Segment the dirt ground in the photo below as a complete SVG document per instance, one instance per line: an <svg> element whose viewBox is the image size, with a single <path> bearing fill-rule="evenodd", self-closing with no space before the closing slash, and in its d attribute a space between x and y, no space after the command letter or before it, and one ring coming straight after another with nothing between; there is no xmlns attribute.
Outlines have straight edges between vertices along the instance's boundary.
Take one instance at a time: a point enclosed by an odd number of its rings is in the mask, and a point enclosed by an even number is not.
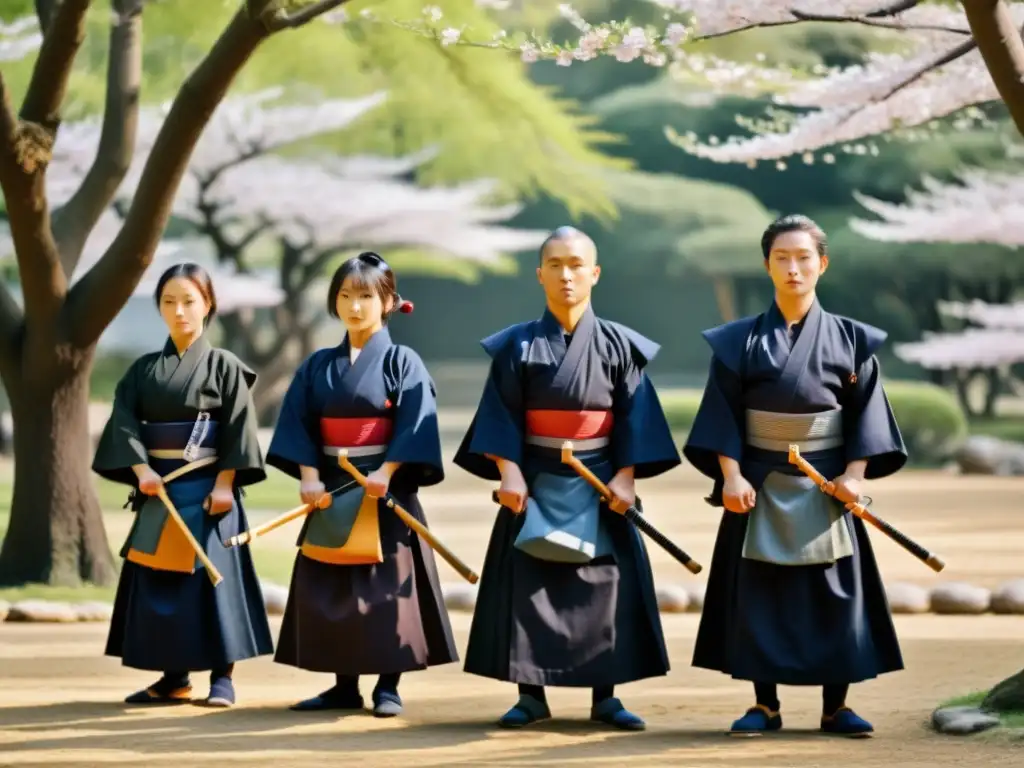
<svg viewBox="0 0 1024 768"><path fill-rule="evenodd" d="M617 694L648 721L647 732L627 735L587 723L588 692L553 689L549 695L556 719L520 732L503 732L492 723L515 700L513 686L467 676L457 664L408 675L401 684L407 712L399 719L292 713L286 705L329 686L328 677L285 668L265 659L242 663L236 671L239 706L226 712L194 706L130 709L120 703L125 694L150 682L150 675L126 669L102 655L105 625L59 626L0 624L0 765L100 766L153 764L267 766L320 766L333 759L365 759L377 766L536 765L836 766L909 767L1024 765L1024 742L1003 732L971 737L942 737L928 729L929 712L943 699L987 687L1024 665L1024 617L897 617L907 670L854 687L849 703L874 723L878 732L872 740L848 741L816 733L820 692L814 689L782 688L785 732L752 740L725 737L723 729L751 703L749 685L689 666L697 615L663 616L673 668L667 677L621 687ZM878 533L873 538L885 578L924 584L956 579L991 587L1006 579L1024 577L1024 480L910 474L871 485L875 511L947 560L946 572L936 575ZM689 471L680 469L667 478L640 484L649 518L707 567L719 514L700 501L707 485ZM462 479L423 494L433 530L468 563L479 569L493 514L488 484ZM692 577L653 544L649 547L659 583L685 583L706 576ZM261 541L260 546L290 546L296 532L290 525ZM459 613L451 617L463 650L470 616ZM440 563L446 581L458 578L446 564ZM196 676L197 695L205 695L202 676Z"/></svg>

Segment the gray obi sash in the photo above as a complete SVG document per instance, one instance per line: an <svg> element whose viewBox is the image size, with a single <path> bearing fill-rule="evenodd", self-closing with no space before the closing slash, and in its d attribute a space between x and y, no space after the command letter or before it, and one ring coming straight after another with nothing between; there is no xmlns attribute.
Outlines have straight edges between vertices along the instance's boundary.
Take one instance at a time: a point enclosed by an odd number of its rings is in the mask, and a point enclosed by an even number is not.
<svg viewBox="0 0 1024 768"><path fill-rule="evenodd" d="M830 564L854 553L850 523L844 506L835 499L822 493L810 478L804 475L771 471L757 491L755 507L750 511L742 554L744 558L782 565ZM797 445L801 453L833 449L843 446L842 411L838 408L831 411L808 414L788 414L751 410L746 411L747 442L752 448L788 454L790 444Z"/></svg>

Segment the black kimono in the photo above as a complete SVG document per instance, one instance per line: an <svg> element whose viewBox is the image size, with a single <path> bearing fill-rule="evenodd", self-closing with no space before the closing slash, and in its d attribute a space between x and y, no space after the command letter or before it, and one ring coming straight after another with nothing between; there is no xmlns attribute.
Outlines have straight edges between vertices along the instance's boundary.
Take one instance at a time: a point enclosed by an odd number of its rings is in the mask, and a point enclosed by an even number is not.
<svg viewBox="0 0 1024 768"><path fill-rule="evenodd" d="M719 528L693 660L695 666L724 672L735 678L770 684L840 686L903 668L903 662L873 550L863 522L821 492L788 461L786 443L802 443L801 454L829 480L840 476L851 461L867 460L866 479L885 477L901 469L908 456L882 386L876 352L887 335L876 328L823 311L816 300L803 321L794 327L791 341L776 303L763 314L730 323L703 333L713 351L708 382L684 451L687 460L716 483L709 504L722 507L719 455L738 460L743 475L758 493L758 506L746 514L724 512ZM792 435L794 424L809 434Z"/></svg>
<svg viewBox="0 0 1024 768"><path fill-rule="evenodd" d="M366 476L386 462L402 462L389 484L389 494L412 515L425 524L426 518L417 496L418 488L439 483L444 478L434 385L421 359L409 348L393 344L386 328L375 333L352 364L347 336L340 346L317 351L302 363L287 391L266 461L299 480L301 466L318 467L322 481L335 497L331 508L312 512L305 520L297 542L302 549L297 556L275 661L301 668L344 676L401 673L456 661L458 657L440 585L433 551L381 500L377 502L375 532L379 530L379 561L347 565L343 555L362 508L363 491L338 463L339 448L347 448L351 462Z"/></svg>
<svg viewBox="0 0 1024 768"><path fill-rule="evenodd" d="M597 318L589 307L569 340L549 310L540 319L511 326L481 342L493 361L478 409L454 461L478 477L499 481L499 472L490 455L516 463L523 471L531 494L525 515L500 508L487 551L466 656L465 670L476 675L534 686L604 687L668 673L669 666L647 553L639 532L622 516L608 509L572 468L559 461L562 440L576 440L576 455L606 484L620 468L633 466L636 480L656 476L681 463L658 398L643 369L660 347L626 327Z"/></svg>
<svg viewBox="0 0 1024 768"><path fill-rule="evenodd" d="M229 351L211 347L203 335L180 357L169 338L161 352L146 354L133 363L117 386L112 413L101 436L92 469L107 480L131 486L135 520L120 555L124 558L105 654L122 658L123 664L138 669L180 672L223 669L234 662L272 653L273 645L260 586L248 548L225 548L223 541L248 529L239 489L266 479L250 392L257 376ZM191 548L182 567L182 537L160 499L139 494L132 465L147 464L162 477L189 462L182 454L187 446L196 458L215 456L217 462L190 472L166 484L168 496L224 580L214 588ZM235 505L226 513L212 516L202 505L214 486L217 473L234 469Z"/></svg>

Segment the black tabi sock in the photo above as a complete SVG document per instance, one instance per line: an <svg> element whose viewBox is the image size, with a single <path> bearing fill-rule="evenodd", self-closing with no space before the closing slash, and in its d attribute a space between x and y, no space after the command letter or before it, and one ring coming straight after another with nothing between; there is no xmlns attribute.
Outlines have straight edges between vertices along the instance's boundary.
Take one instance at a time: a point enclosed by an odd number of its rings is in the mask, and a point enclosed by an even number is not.
<svg viewBox="0 0 1024 768"><path fill-rule="evenodd" d="M336 675L336 681L335 692L343 696L355 698L359 696L359 677L347 675Z"/></svg>
<svg viewBox="0 0 1024 768"><path fill-rule="evenodd" d="M397 694L398 685L401 677L401 673L380 674L376 687L376 691L385 691L391 693Z"/></svg>
<svg viewBox="0 0 1024 768"><path fill-rule="evenodd" d="M228 665L211 670L210 679L211 684L221 678L226 678L230 680L232 677L234 664L228 664Z"/></svg>
<svg viewBox="0 0 1024 768"><path fill-rule="evenodd" d="M777 693L777 685L773 683L754 682L754 686L756 703L767 708L772 712L778 712L780 709L780 704Z"/></svg>
<svg viewBox="0 0 1024 768"><path fill-rule="evenodd" d="M605 700L614 697L614 686L604 686L602 687L595 687L592 691L592 706L596 706Z"/></svg>
<svg viewBox="0 0 1024 768"><path fill-rule="evenodd" d="M830 716L834 715L837 711L845 705L846 698L849 688L848 684L837 684L823 686L822 695L823 707L822 711L823 715Z"/></svg>
<svg viewBox="0 0 1024 768"><path fill-rule="evenodd" d="M538 701L546 704L546 696L544 687L542 686L523 684L518 684L519 695L527 695L532 697Z"/></svg>
<svg viewBox="0 0 1024 768"><path fill-rule="evenodd" d="M171 671L165 671L162 678L151 687L161 695L168 695L174 691L190 685L190 676L189 672Z"/></svg>

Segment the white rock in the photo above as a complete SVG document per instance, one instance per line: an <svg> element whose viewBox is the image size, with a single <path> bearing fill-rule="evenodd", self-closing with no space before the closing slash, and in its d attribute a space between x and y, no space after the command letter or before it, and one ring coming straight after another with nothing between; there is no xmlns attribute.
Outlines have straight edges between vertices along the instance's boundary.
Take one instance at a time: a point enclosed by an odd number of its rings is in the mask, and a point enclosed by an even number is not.
<svg viewBox="0 0 1024 768"><path fill-rule="evenodd" d="M981 435L976 435L968 438L957 453L955 458L964 474L984 474L1002 476L1017 476L1024 475L1024 446L1019 443Z"/></svg>
<svg viewBox="0 0 1024 768"><path fill-rule="evenodd" d="M940 708L934 711L932 717L933 728L940 733L963 735L975 733L995 727L1000 724L999 717L983 712L979 708L964 706Z"/></svg>
<svg viewBox="0 0 1024 768"><path fill-rule="evenodd" d="M96 601L90 601L77 604L71 606L80 622L105 622L110 620L112 616L113 608L112 604Z"/></svg>
<svg viewBox="0 0 1024 768"><path fill-rule="evenodd" d="M993 592L991 600L991 610L997 614L1024 614L1024 579L1015 579L1002 584Z"/></svg>
<svg viewBox="0 0 1024 768"><path fill-rule="evenodd" d="M689 596L689 612L700 613L703 609L707 585L706 582L693 582L688 585L687 589Z"/></svg>
<svg viewBox="0 0 1024 768"><path fill-rule="evenodd" d="M936 587L931 591L930 598L932 613L947 615L958 614L978 615L987 612L990 606L991 594L989 590L962 582L950 582Z"/></svg>
<svg viewBox="0 0 1024 768"><path fill-rule="evenodd" d="M266 610L268 615L284 615L288 597L288 588L269 582L261 582L261 589L263 596Z"/></svg>
<svg viewBox="0 0 1024 768"><path fill-rule="evenodd" d="M885 586L891 614L920 614L928 612L931 605L929 593L925 588L908 583L896 582Z"/></svg>
<svg viewBox="0 0 1024 768"><path fill-rule="evenodd" d="M689 605L690 599L688 592L684 587L677 585L662 585L655 588L658 609L661 613L681 613L686 612Z"/></svg>
<svg viewBox="0 0 1024 768"><path fill-rule="evenodd" d="M77 612L70 605L66 603L43 600L26 600L14 603L10 608L6 620L10 622L34 622L67 623L78 622Z"/></svg>
<svg viewBox="0 0 1024 768"><path fill-rule="evenodd" d="M477 595L477 586L466 583L461 583L458 582L442 585L442 591L446 608L451 611L463 611L472 612L475 606Z"/></svg>

